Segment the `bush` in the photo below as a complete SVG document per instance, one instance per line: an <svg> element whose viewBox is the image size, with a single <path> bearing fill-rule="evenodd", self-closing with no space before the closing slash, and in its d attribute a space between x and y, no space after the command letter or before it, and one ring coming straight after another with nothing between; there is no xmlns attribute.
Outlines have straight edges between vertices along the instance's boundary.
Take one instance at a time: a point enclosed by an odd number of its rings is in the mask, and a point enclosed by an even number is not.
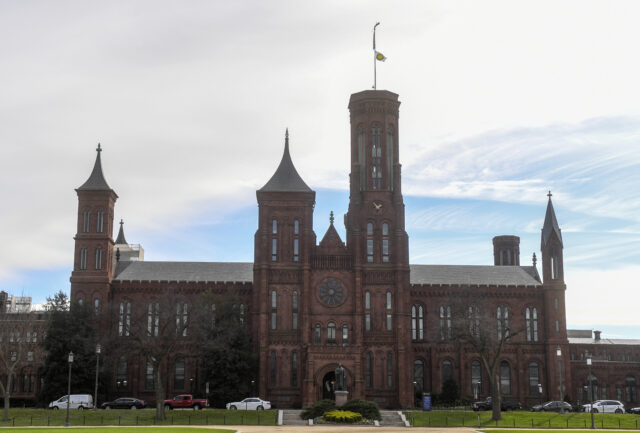
<svg viewBox="0 0 640 433"><path fill-rule="evenodd" d="M316 402L304 409L300 415L302 419L311 419L316 418L322 416L327 412L331 411L335 409L335 402L332 400L325 399Z"/></svg>
<svg viewBox="0 0 640 433"><path fill-rule="evenodd" d="M381 418L380 412L377 403L365 400L359 398L355 398L347 401L341 408L342 410L354 412L361 414L364 418L372 420L380 420Z"/></svg>
<svg viewBox="0 0 640 433"><path fill-rule="evenodd" d="M356 423L362 421L363 417L360 413L353 412L344 410L337 410L337 409L325 413L324 416L325 420L333 422L344 423Z"/></svg>

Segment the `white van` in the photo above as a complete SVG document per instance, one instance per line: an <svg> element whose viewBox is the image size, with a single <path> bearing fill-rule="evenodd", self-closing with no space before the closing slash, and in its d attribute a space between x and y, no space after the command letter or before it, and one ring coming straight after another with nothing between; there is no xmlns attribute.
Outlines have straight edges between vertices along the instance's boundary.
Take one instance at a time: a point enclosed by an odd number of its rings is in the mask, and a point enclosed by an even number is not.
<svg viewBox="0 0 640 433"><path fill-rule="evenodd" d="M71 396L69 409L77 409L81 410L86 409L93 409L93 397L88 394L76 394ZM49 408L54 410L61 409L67 409L67 394L59 399L50 403Z"/></svg>

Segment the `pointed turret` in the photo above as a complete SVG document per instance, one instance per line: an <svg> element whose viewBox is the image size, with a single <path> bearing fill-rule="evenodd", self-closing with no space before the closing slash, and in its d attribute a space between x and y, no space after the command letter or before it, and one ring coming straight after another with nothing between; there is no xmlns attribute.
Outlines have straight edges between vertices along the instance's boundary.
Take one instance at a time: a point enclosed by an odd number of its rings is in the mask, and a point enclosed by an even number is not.
<svg viewBox="0 0 640 433"><path fill-rule="evenodd" d="M556 217L551 199L552 194L549 190L548 197L549 197L548 202L544 223L542 231L542 248L547 245L549 241L552 234L555 233L556 237L562 247L562 240L561 231L558 224Z"/></svg>
<svg viewBox="0 0 640 433"><path fill-rule="evenodd" d="M123 221L121 218L119 232L117 238L115 242L116 245L127 244L127 241L126 241L123 229Z"/></svg>
<svg viewBox="0 0 640 433"><path fill-rule="evenodd" d="M101 150L102 152L100 142L96 150L97 154L93 170L90 176L84 184L77 189L79 190L111 190L105 179L102 169L101 162Z"/></svg>
<svg viewBox="0 0 640 433"><path fill-rule="evenodd" d="M291 159L289 151L289 143L288 128L285 135L285 146L283 156L279 166L274 174L271 178L259 191L272 192L310 192L312 191L303 180L298 173Z"/></svg>
<svg viewBox="0 0 640 433"><path fill-rule="evenodd" d="M541 239L542 266L544 281L547 282L555 280L563 283L563 258L562 254L563 246L561 231L558 224L551 199L552 194L549 190L548 197L549 197L544 224L542 230Z"/></svg>

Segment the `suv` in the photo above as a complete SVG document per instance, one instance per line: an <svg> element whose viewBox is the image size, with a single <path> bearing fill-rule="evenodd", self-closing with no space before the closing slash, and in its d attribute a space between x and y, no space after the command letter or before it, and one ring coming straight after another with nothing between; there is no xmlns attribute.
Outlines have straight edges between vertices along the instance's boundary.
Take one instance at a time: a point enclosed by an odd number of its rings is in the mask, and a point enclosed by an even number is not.
<svg viewBox="0 0 640 433"><path fill-rule="evenodd" d="M603 413L612 413L621 414L625 413L624 405L620 401L614 400L598 400L591 404L586 404L582 406L584 412Z"/></svg>

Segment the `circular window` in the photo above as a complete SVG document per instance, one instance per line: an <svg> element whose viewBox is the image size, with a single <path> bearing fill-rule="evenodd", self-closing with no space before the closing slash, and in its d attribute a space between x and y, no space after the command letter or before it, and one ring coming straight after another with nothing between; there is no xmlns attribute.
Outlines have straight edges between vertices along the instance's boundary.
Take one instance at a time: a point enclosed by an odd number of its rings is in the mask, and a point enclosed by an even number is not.
<svg viewBox="0 0 640 433"><path fill-rule="evenodd" d="M340 305L344 301L345 297L345 292L344 288L340 282L333 278L329 278L322 283L319 288L319 297L323 303L329 306L335 306Z"/></svg>

